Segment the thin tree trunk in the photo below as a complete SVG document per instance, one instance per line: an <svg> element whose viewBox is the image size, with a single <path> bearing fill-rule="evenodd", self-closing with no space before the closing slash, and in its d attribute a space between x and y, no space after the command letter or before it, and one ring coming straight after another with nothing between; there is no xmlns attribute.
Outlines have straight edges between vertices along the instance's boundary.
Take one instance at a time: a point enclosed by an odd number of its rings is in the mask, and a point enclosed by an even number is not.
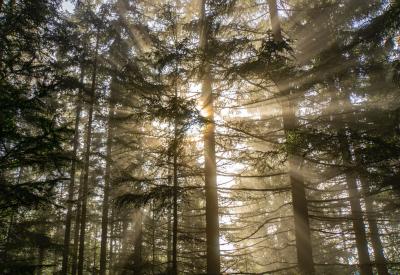
<svg viewBox="0 0 400 275"><path fill-rule="evenodd" d="M353 225L353 229L355 234L356 244L358 255L361 275L373 275L368 249L368 245L364 223L360 199L360 195L357 188L356 176L354 171L350 170L345 173L349 197L350 197L351 216ZM344 164L351 165L352 161L346 134L344 131L338 131L339 139Z"/></svg>
<svg viewBox="0 0 400 275"><path fill-rule="evenodd" d="M74 230L74 242L72 258L72 268L71 273L72 275L76 275L77 271L78 258L79 238L79 233L81 218L82 195L83 189L83 182L84 174L82 170L81 173L79 182L79 186L77 204L75 221Z"/></svg>
<svg viewBox="0 0 400 275"><path fill-rule="evenodd" d="M67 212L66 217L65 226L64 245L62 266L61 275L68 275L68 264L70 241L71 226L72 216L72 208L74 201L75 182L76 168L76 162L77 152L79 145L79 127L81 111L82 107L81 103L82 97L82 88L80 88L79 93L77 99L77 105L75 119L75 124L73 144L73 159L71 165L70 177L71 177L68 188ZM80 83L83 86L84 71L81 66Z"/></svg>
<svg viewBox="0 0 400 275"><path fill-rule="evenodd" d="M96 84L97 72L97 59L99 43L99 34L97 34L95 50L95 55L93 67L92 80L89 103L88 120L86 142L86 147L84 169L85 176L84 177L82 197L82 209L81 218L80 237L79 248L78 271L78 275L83 275L84 252L85 242L86 219L88 192L89 168L91 144L92 132L92 125L94 104Z"/></svg>
<svg viewBox="0 0 400 275"><path fill-rule="evenodd" d="M301 166L301 160L289 152L288 157L289 175L290 179L293 207L296 245L298 265L299 270L301 274L309 275L315 273L313 260L309 221L308 208L303 177L300 170ZM298 128L293 104L290 100L290 92L284 99L282 104L283 114L283 125L286 137ZM282 35L276 0L268 0L268 4L273 35L276 42L280 42L283 40ZM281 94L284 94L286 90L280 80L274 80Z"/></svg>
<svg viewBox="0 0 400 275"><path fill-rule="evenodd" d="M110 96L109 105L108 130L106 160L106 167L104 185L104 192L102 212L102 226L101 237L100 260L100 275L105 275L106 273L107 261L106 263L107 249L107 239L108 223L109 201L110 178L111 170L112 146L113 134L114 136L113 122L115 103L114 95L115 91L115 88L111 88L111 92Z"/></svg>
<svg viewBox="0 0 400 275"><path fill-rule="evenodd" d="M179 142L178 137L178 121L177 114L175 114L174 121L174 135L172 152L173 162L173 215L172 238L172 270L171 275L178 275L177 249L178 237L178 146ZM176 76L175 81L175 93L174 95L175 99L175 103L178 102L178 79ZM175 67L175 71L178 72L178 66L176 62ZM178 111L178 106L175 106L174 110ZM178 35L175 33L176 37ZM174 38L177 40L177 37Z"/></svg>
<svg viewBox="0 0 400 275"><path fill-rule="evenodd" d="M340 233L340 237L341 237L342 244L344 251L347 251L348 249L347 243L348 241L348 237L347 239L346 234L343 229L342 231L341 229ZM340 217L344 215L343 214L342 208L339 208L339 215ZM349 259L348 257L344 257L346 258L344 259L346 264L350 264Z"/></svg>
<svg viewBox="0 0 400 275"><path fill-rule="evenodd" d="M169 269L170 271L172 267L171 262L172 264L172 244L171 240L172 232L172 228L171 224L172 220L172 213L171 208L168 208L167 211L167 235L167 267L169 273ZM168 176L168 185L171 186L172 186L172 176L170 173ZM168 158L168 165L170 165L170 155Z"/></svg>
<svg viewBox="0 0 400 275"><path fill-rule="evenodd" d="M18 208L14 210L12 208L11 210L10 219L8 225L7 232L5 240L5 245L9 244L10 242L11 234L14 224L15 216L19 217L18 216ZM24 168L20 167L18 173L17 184L20 184L22 176L23 176L23 169ZM8 251L6 248L4 251L4 259L7 260L8 256Z"/></svg>
<svg viewBox="0 0 400 275"><path fill-rule="evenodd" d="M59 274L59 258L61 255L61 261L62 259L62 252L57 250L54 250L53 257L52 263L53 262L51 271L52 273L50 274ZM54 236L57 237L61 237L64 235L64 231L62 227L63 226L58 226L57 228Z"/></svg>
<svg viewBox="0 0 400 275"><path fill-rule="evenodd" d="M204 166L205 182L206 212L206 224L207 262L207 274L220 274L220 258L219 235L218 199L216 175L215 135L214 112L211 78L210 65L206 54L208 50L208 35L209 37L207 17L205 9L206 7L206 0L202 0L200 10L200 49L204 57L202 67L203 67L202 78L202 92L203 110L205 113L205 118L206 120L204 132L204 148L205 168Z"/></svg>
<svg viewBox="0 0 400 275"><path fill-rule="evenodd" d="M109 275L111 275L115 272L113 272L114 256L114 227L114 216L115 210L113 206L111 207L110 224L110 240L109 245L110 243L109 254Z"/></svg>
<svg viewBox="0 0 400 275"><path fill-rule="evenodd" d="M373 272L368 249L368 242L363 217L363 211L361 205L361 195L358 190L357 181L357 175L352 166L354 166L353 157L350 147L349 138L346 122L349 119L345 113L341 115L341 120L336 122L339 128L338 132L337 132L339 144L339 149L341 152L343 165L345 165L347 169L345 173L345 177L347 186L351 211L351 218L353 226L353 230L355 235L356 245L359 262L360 272L361 275L372 275ZM341 103L345 106L348 104L352 106L348 94L345 98L341 98ZM339 99L342 95L338 94Z"/></svg>
<svg viewBox="0 0 400 275"><path fill-rule="evenodd" d="M10 242L11 234L14 224L15 214L16 216L15 211L18 211L12 209L11 212L10 220L9 220L5 242L6 247ZM7 259L8 257L8 249L5 249L4 252L4 259Z"/></svg>
<svg viewBox="0 0 400 275"><path fill-rule="evenodd" d="M39 244L38 251L38 260L36 274L38 275L42 275L43 273L43 264L44 262L46 249L45 248L43 245ZM39 226L39 234L41 234L45 235L46 230L45 225L45 217L41 216L40 219L41 222Z"/></svg>
<svg viewBox="0 0 400 275"><path fill-rule="evenodd" d="M384 251L380 237L379 229L377 224L376 215L373 204L373 198L369 194L369 186L366 178L361 174L359 174L360 184L361 182L362 193L365 201L365 205L367 220L369 226L371 241L375 259L375 264L379 275L389 275L386 258L385 259ZM360 166L360 157L357 153L355 156L356 161ZM352 104L349 96L346 96L346 103L351 105Z"/></svg>
<svg viewBox="0 0 400 275"><path fill-rule="evenodd" d="M42 246L39 246L38 251L38 263L37 270L36 274L38 275L42 275L43 274L42 270L43 272L43 265L45 250Z"/></svg>
<svg viewBox="0 0 400 275"><path fill-rule="evenodd" d="M125 212L123 216L122 217L122 229L121 250L121 254L119 255L123 255L119 257L120 259L122 258L125 262L126 258L128 243L128 214L129 213Z"/></svg>
<svg viewBox="0 0 400 275"><path fill-rule="evenodd" d="M386 258L385 259L384 251L380 237L379 229L377 224L376 213L374 210L373 202L373 198L368 195L368 185L366 180L364 177L360 176L361 185L362 187L365 201L365 205L368 223L370 231L372 247L374 252L375 260L375 264L377 268L378 275L389 275Z"/></svg>
<svg viewBox="0 0 400 275"><path fill-rule="evenodd" d="M93 250L93 261L92 270L92 274L96 274L96 263L97 253L96 255L97 247L97 225L95 228L95 234Z"/></svg>
<svg viewBox="0 0 400 275"><path fill-rule="evenodd" d="M135 275L139 275L141 274L142 264L142 245L143 241L142 222L142 214L141 210L138 210L136 214L135 229L135 235L136 237L134 243L134 252L133 256L134 266L134 273Z"/></svg>
<svg viewBox="0 0 400 275"><path fill-rule="evenodd" d="M56 250L55 249L53 256L53 263L52 274L57 274L59 259L59 252Z"/></svg>
<svg viewBox="0 0 400 275"><path fill-rule="evenodd" d="M177 255L178 221L178 176L177 171L178 167L177 160L177 126L175 121L174 133L175 137L174 136L173 155L173 215L172 238L172 275L177 275L178 273L177 260Z"/></svg>
<svg viewBox="0 0 400 275"><path fill-rule="evenodd" d="M151 265L152 273L154 275L155 273L155 253L156 247L155 248L156 239L156 235L155 237L156 232L155 227L156 223L155 219L155 215L154 202L152 202L150 206L151 207L152 219L152 227L151 225L152 231L152 267Z"/></svg>

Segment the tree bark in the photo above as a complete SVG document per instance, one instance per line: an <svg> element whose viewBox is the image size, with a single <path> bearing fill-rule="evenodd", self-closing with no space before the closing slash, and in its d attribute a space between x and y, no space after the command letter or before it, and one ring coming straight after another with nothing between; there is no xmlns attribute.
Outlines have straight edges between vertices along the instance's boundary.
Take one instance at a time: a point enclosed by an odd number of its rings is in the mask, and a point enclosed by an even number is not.
<svg viewBox="0 0 400 275"><path fill-rule="evenodd" d="M210 66L207 55L208 47L208 25L206 13L206 0L202 0L200 10L200 49L203 55L202 90L203 111L205 112L204 147L205 168L204 166L205 182L206 210L206 232L207 254L207 274L220 274L220 258L219 235L218 197L217 188L215 144L215 135L214 112L211 78Z"/></svg>
<svg viewBox="0 0 400 275"><path fill-rule="evenodd" d="M356 245L359 262L360 272L361 275L372 275L373 272L368 249L368 243L363 216L363 211L361 205L361 195L358 190L357 181L357 174L354 167L353 155L351 151L349 138L350 134L348 135L346 121L350 118L344 112L337 122L338 130L337 132L339 144L339 150L341 151L342 161L343 165L346 167L345 176L348 192L351 211L351 218L353 226L353 230L355 235ZM351 102L348 94L341 95L340 93L336 95L341 100L338 102L345 106L347 105L351 106Z"/></svg>
<svg viewBox="0 0 400 275"><path fill-rule="evenodd" d="M97 253L96 255L97 247L97 226L95 226L95 236L94 240L93 255L92 273L92 274L96 274L96 263Z"/></svg>
<svg viewBox="0 0 400 275"><path fill-rule="evenodd" d="M389 275L386 258L385 258L383 246L381 241L380 236L379 230L376 217L376 213L374 210L373 202L373 198L368 194L368 183L364 177L360 176L361 185L363 190L362 192L364 195L366 211L367 219L370 231L372 247L374 252L375 260L375 264L379 275Z"/></svg>
<svg viewBox="0 0 400 275"><path fill-rule="evenodd" d="M135 231L134 250L133 258L134 266L134 274L136 275L140 275L142 272L142 245L143 241L142 222L142 213L140 209L138 209L135 218L136 219L135 224Z"/></svg>
<svg viewBox="0 0 400 275"><path fill-rule="evenodd" d="M77 105L75 119L75 124L73 144L73 157L71 165L70 176L71 177L68 188L67 212L66 217L65 226L64 245L62 266L61 275L68 275L68 264L70 241L71 226L72 216L72 209L74 202L75 182L76 168L76 164L77 152L79 145L79 127L81 111L82 107L81 103L82 97L82 88L81 86L77 99ZM81 66L80 83L83 86L84 71Z"/></svg>
<svg viewBox="0 0 400 275"><path fill-rule="evenodd" d="M109 222L110 224L110 239L109 246L110 244L109 251L109 275L112 275L114 272L113 266L114 262L114 238L114 231L115 225L114 227L114 222L115 210L113 205L111 208L111 213ZM112 197L112 194L111 195Z"/></svg>
<svg viewBox="0 0 400 275"><path fill-rule="evenodd" d="M376 213L374 209L373 203L373 199L369 193L369 185L367 180L360 172L358 176L360 181L362 190L362 194L364 198L365 204L366 214L367 220L369 227L372 247L373 249L375 261L375 265L377 269L379 275L389 275L386 258L385 259L384 251L380 237L379 229L377 224ZM361 165L361 156L356 153L355 157L357 165ZM346 97L347 104L352 105L349 94Z"/></svg>
<svg viewBox="0 0 400 275"><path fill-rule="evenodd" d="M349 197L350 197L351 216L353 225L353 229L355 234L356 244L359 261L361 275L373 275L368 249L368 245L364 223L360 199L360 195L357 188L356 175L353 170L348 170L345 174ZM339 131L338 135L339 135L340 148L342 152L342 156L344 164L350 166L352 162L351 158L351 154L348 143L346 133L343 131Z"/></svg>
<svg viewBox="0 0 400 275"><path fill-rule="evenodd" d="M86 143L86 147L84 167L84 176L82 198L82 210L81 215L80 236L79 247L78 270L78 275L83 275L84 252L85 244L86 217L87 208L88 192L89 168L92 133L92 127L93 113L95 97L96 84L97 72L97 59L99 44L99 38L97 33L95 51L95 55L93 67L92 80L89 103L88 119L87 130Z"/></svg>
<svg viewBox="0 0 400 275"><path fill-rule="evenodd" d="M109 107L108 128L106 160L106 167L104 183L104 191L102 213L102 227L101 236L100 259L100 275L105 275L106 273L107 263L106 259L107 253L107 241L108 223L109 201L110 180L111 176L112 149L112 142L114 134L113 123L114 112L115 106L115 87L111 87L110 97L109 102Z"/></svg>
<svg viewBox="0 0 400 275"><path fill-rule="evenodd" d="M175 114L174 121L174 135L172 147L173 167L173 211L172 239L172 270L171 275L177 275L178 273L177 246L178 238L178 183L179 185L178 178L178 148L179 144L178 129L178 119L177 114ZM175 77L175 87L174 94L175 99L174 101L176 105L178 101L178 79L179 78ZM176 62L175 66L176 76L178 71L178 66ZM175 106L174 110L178 111L178 106Z"/></svg>
<svg viewBox="0 0 400 275"><path fill-rule="evenodd" d="M172 242L172 275L177 275L178 273L177 258L177 247L178 227L178 176L177 171L178 167L177 160L177 148L178 144L177 135L177 127L176 122L175 120L174 130L174 134L173 155L173 211Z"/></svg>
<svg viewBox="0 0 400 275"><path fill-rule="evenodd" d="M45 250L43 246L39 246L38 251L38 263L36 275L42 275L43 273L43 263L45 254Z"/></svg>
<svg viewBox="0 0 400 275"><path fill-rule="evenodd" d="M292 152L288 152L288 158L289 176L290 180L293 205L296 246L297 253L298 267L301 274L310 275L315 273L312 252L309 221L308 208L303 177L301 173L301 161L298 157L294 156ZM282 104L283 120L283 126L286 137L292 134L298 127L293 104L290 98L291 94L279 79L275 79L274 81L277 86L279 91L283 98ZM282 35L276 0L268 0L268 5L270 13L270 19L275 42L280 42L283 40Z"/></svg>
<svg viewBox="0 0 400 275"><path fill-rule="evenodd" d="M152 274L155 274L155 264L156 238L156 230L155 226L156 226L155 212L154 201L150 204L150 207L152 215L151 214L152 221L151 225L152 235L152 264L151 266Z"/></svg>
<svg viewBox="0 0 400 275"><path fill-rule="evenodd" d="M121 241L121 257L119 257L120 259L122 258L124 262L128 258L126 257L128 248L128 221L129 215L128 210L125 209L125 214L124 212L122 216L121 214L122 221L121 230L122 230Z"/></svg>
<svg viewBox="0 0 400 275"><path fill-rule="evenodd" d="M83 185L83 182L84 174L82 170L81 173L79 183L78 197L77 202L76 213L74 229L74 241L72 257L72 268L71 273L72 275L76 275L77 271L78 259L79 237L79 233L81 217L81 213Z"/></svg>
<svg viewBox="0 0 400 275"><path fill-rule="evenodd" d="M172 216L173 212L171 208L168 208L167 211L167 236L167 260L168 264L167 265L168 271L171 270L172 266L172 238L171 240L172 232ZM168 185L171 186L172 186L172 176L170 173L168 176ZM168 158L168 166L170 163L170 155Z"/></svg>

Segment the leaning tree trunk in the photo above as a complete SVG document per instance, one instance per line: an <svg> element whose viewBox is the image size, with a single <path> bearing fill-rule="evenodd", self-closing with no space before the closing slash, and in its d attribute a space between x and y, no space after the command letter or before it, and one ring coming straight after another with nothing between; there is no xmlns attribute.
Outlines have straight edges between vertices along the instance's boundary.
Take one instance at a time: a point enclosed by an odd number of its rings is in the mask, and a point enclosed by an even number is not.
<svg viewBox="0 0 400 275"><path fill-rule="evenodd" d="M62 266L61 275L68 275L68 263L70 243L71 226L72 216L72 207L74 203L75 182L76 170L76 164L77 152L79 145L79 127L81 111L82 107L81 103L82 97L82 90L84 74L84 71L81 65L80 83L81 87L80 87L77 99L77 103L75 119L75 124L73 144L73 157L71 165L70 176L70 180L68 188L67 212L66 217L65 226L64 245Z"/></svg>
<svg viewBox="0 0 400 275"><path fill-rule="evenodd" d="M203 110L205 114L204 147L205 169L204 167L205 179L206 213L206 224L207 262L207 274L220 274L220 258L219 235L218 199L216 176L215 134L213 96L212 91L210 65L207 57L208 45L208 38L209 34L208 29L208 22L205 10L206 6L206 0L202 0L201 4L200 21L200 48L203 57L202 68L202 92Z"/></svg>
<svg viewBox="0 0 400 275"><path fill-rule="evenodd" d="M92 127L93 113L95 97L96 82L97 74L97 59L99 44L98 34L97 34L95 50L95 56L94 60L92 78L92 82L90 92L89 106L88 117L87 132L86 141L86 148L84 166L84 177L82 193L82 210L81 215L80 234L79 247L78 270L78 275L83 275L84 254L85 242L86 219L88 192L89 168L91 146L92 132Z"/></svg>
<svg viewBox="0 0 400 275"><path fill-rule="evenodd" d="M107 143L106 162L106 166L104 184L104 192L102 210L101 238L100 259L100 275L105 275L106 273L107 261L106 263L107 249L107 242L108 224L109 202L110 181L111 175L112 149L112 142L114 134L113 123L115 104L115 87L112 87L111 90L109 102L108 130Z"/></svg>
<svg viewBox="0 0 400 275"><path fill-rule="evenodd" d="M292 154L292 152L288 152L288 159L289 173L293 205L296 244L298 267L301 274L308 275L315 273L312 252L309 221L308 208L303 177L300 170L301 164L301 160ZM280 93L284 99L282 103L283 121L283 126L286 137L295 131L298 127L293 104L290 98L290 90L284 86L281 80L283 76L277 76L281 79L273 79ZM283 41L276 0L268 0L268 5L270 13L270 19L275 42L279 43Z"/></svg>

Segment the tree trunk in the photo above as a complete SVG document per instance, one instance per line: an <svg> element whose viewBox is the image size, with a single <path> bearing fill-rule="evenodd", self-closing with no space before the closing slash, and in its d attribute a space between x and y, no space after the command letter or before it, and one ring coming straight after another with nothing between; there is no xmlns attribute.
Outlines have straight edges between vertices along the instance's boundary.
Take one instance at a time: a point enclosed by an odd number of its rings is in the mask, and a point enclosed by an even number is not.
<svg viewBox="0 0 400 275"><path fill-rule="evenodd" d="M93 67L92 80L91 88L90 93L88 117L87 131L86 142L86 147L84 167L84 177L82 193L82 209L81 216L80 235L79 248L78 271L78 275L83 275L84 252L85 242L86 219L88 192L89 168L91 146L92 132L92 127L93 113L95 97L96 82L97 74L97 59L99 44L99 38L97 33L95 51L95 55Z"/></svg>
<svg viewBox="0 0 400 275"><path fill-rule="evenodd" d="M168 273L170 269L171 271L172 265L171 266L172 261L172 244L171 240L172 232L172 225L171 227L172 219L172 213L171 208L168 208L167 211L167 235L167 260L168 264L167 265ZM168 177L168 185L171 186L172 186L172 175L169 174ZM168 158L168 166L170 163L170 155Z"/></svg>
<svg viewBox="0 0 400 275"><path fill-rule="evenodd" d="M18 220L18 208L16 209L12 209L10 215L10 219L8 225L5 241L6 248L9 243L10 243L12 230L13 230L15 218L16 219ZM20 166L18 173L17 184L20 184L21 179L23 175L23 170L25 170L21 167ZM4 252L4 259L7 260L8 256L8 249L5 249ZM1 170L0 172L0 181L1 179Z"/></svg>
<svg viewBox="0 0 400 275"><path fill-rule="evenodd" d="M178 133L178 121L177 114L175 114L174 123L174 135L172 152L173 156L173 198L173 214L172 237L172 270L171 275L178 275L177 251L178 233L178 150L179 140ZM175 102L179 101L178 100L178 90L177 86L178 80L176 77L175 82ZM178 110L178 106L175 106L175 110ZM178 72L178 69L176 65L176 72Z"/></svg>
<svg viewBox="0 0 400 275"><path fill-rule="evenodd" d="M136 216L135 227L135 235L136 237L134 241L134 252L133 256L134 266L134 273L135 275L139 275L141 274L142 264L142 245L143 241L142 222L142 214L141 210L137 210Z"/></svg>
<svg viewBox="0 0 400 275"><path fill-rule="evenodd" d="M374 253L375 259L375 264L377 268L378 275L389 275L386 258L385 259L384 251L380 237L378 225L377 224L376 213L374 210L373 201L372 197L368 195L368 183L364 177L360 176L361 186L362 186L365 202L366 211L368 224L369 226L371 237L371 241Z"/></svg>
<svg viewBox="0 0 400 275"><path fill-rule="evenodd" d="M177 275L178 273L177 260L177 247L178 227L178 200L177 202L178 194L178 179L177 168L178 170L177 163L177 130L176 128L177 126L175 121L175 130L174 128L175 133L173 149L173 215L172 238L172 275Z"/></svg>
<svg viewBox="0 0 400 275"><path fill-rule="evenodd" d="M102 224L101 237L100 260L100 275L105 275L106 273L107 261L106 263L107 249L107 239L108 223L109 201L110 178L111 174L112 151L113 129L113 122L115 103L115 87L112 87L109 102L108 132L107 142L106 163L106 167L104 183L104 192L102 212Z"/></svg>
<svg viewBox="0 0 400 275"><path fill-rule="evenodd" d="M96 255L97 247L97 225L95 228L95 234L93 250L93 259L92 270L92 274L96 274L96 263L97 253Z"/></svg>
<svg viewBox="0 0 400 275"><path fill-rule="evenodd" d="M301 274L309 275L315 273L312 252L312 248L310 234L308 207L305 190L303 177L300 170L301 166L301 160L290 152L288 152L288 159L289 173L293 205L295 233L298 267ZM290 98L290 90L287 96L284 96L287 90L279 79L274 81L284 99L282 104L283 114L283 126L286 137L298 128L293 104ZM283 40L282 35L276 0L268 0L268 4L273 35L276 42L280 42Z"/></svg>
<svg viewBox="0 0 400 275"><path fill-rule="evenodd" d="M110 239L109 246L110 244L109 251L109 275L111 275L115 272L113 272L114 256L114 226L115 228L114 223L115 210L113 205L111 208L111 213L109 222L110 224Z"/></svg>
<svg viewBox="0 0 400 275"><path fill-rule="evenodd" d="M53 256L53 263L52 274L57 274L58 270L59 256L59 252L55 250Z"/></svg>
<svg viewBox="0 0 400 275"><path fill-rule="evenodd" d="M349 135L347 132L347 127L346 122L348 118L346 114L341 114L341 120L337 121L339 129L337 133L339 142L339 148L341 152L343 165L346 166L346 170L345 175L349 198L351 211L351 218L353 226L353 230L355 235L356 245L359 260L360 272L361 275L372 275L373 273L372 266L369 255L368 246L368 242L363 217L363 211L361 205L361 195L358 190L357 183L357 174L353 167L354 166L353 157L350 147L349 139ZM350 96L348 93L343 99L343 95L337 94L338 97L344 106L349 105L351 106Z"/></svg>
<svg viewBox="0 0 400 275"><path fill-rule="evenodd" d="M220 274L220 258L219 235L218 199L216 175L215 135L214 112L211 78L210 65L206 54L208 50L208 22L205 10L206 6L206 0L202 0L201 4L200 21L200 49L203 55L202 86L202 96L203 110L205 113L204 148L205 168L204 166L205 182L206 212L206 232L207 254L207 274Z"/></svg>
<svg viewBox="0 0 400 275"><path fill-rule="evenodd" d="M36 275L42 275L43 273L43 264L45 251L44 247L40 246L39 245L38 252L38 263Z"/></svg>
<svg viewBox="0 0 400 275"><path fill-rule="evenodd" d="M155 274L155 260L156 242L156 230L155 225L156 227L155 213L154 200L150 205L150 207L152 215L151 214L152 220L151 226L152 232L152 267L151 265L152 274Z"/></svg>
<svg viewBox="0 0 400 275"><path fill-rule="evenodd" d="M127 212L127 210L125 210L125 214L124 212L121 218L122 218L122 230L121 243L121 253L119 259L123 259L124 262L127 258L126 259L128 244L128 221L129 215Z"/></svg>
<svg viewBox="0 0 400 275"><path fill-rule="evenodd" d="M84 174L82 170L81 173L79 183L79 187L77 204L75 221L74 230L74 242L72 260L72 268L71 273L72 275L76 275L77 271L78 258L79 238L79 233L81 217L82 196L83 188L83 182Z"/></svg>
<svg viewBox="0 0 400 275"><path fill-rule="evenodd" d="M384 251L380 237L379 229L377 223L376 217L376 213L374 210L373 202L373 198L369 194L369 185L366 178L361 174L359 174L360 183L361 183L362 192L365 202L366 214L370 232L372 248L374 253L375 261L375 265L377 269L379 275L389 275L386 258L385 259ZM361 165L360 161L362 156L355 154L355 158L357 163L357 165ZM349 94L346 98L347 104L352 105Z"/></svg>
<svg viewBox="0 0 400 275"><path fill-rule="evenodd" d="M355 236L360 268L361 275L372 275L373 273L368 251L368 245L364 223L360 199L360 195L357 188L356 176L354 171L348 170L345 174L346 178L347 186L350 199L351 215ZM347 137L345 131L339 131L339 140L344 164L350 166L352 162L351 157L351 153L349 149L349 145L347 141Z"/></svg>
<svg viewBox="0 0 400 275"><path fill-rule="evenodd" d="M70 177L71 177L68 188L67 212L66 217L65 226L64 245L62 266L61 275L68 275L68 264L70 241L71 226L72 216L72 208L74 201L75 184L76 164L77 152L79 145L79 127L81 111L82 89L80 87L79 92L77 99L77 103L75 119L75 124L73 144L73 159L71 165ZM83 86L84 71L81 66L80 83Z"/></svg>
<svg viewBox="0 0 400 275"><path fill-rule="evenodd" d="M293 205L294 217L295 231L296 245L298 264L299 269L302 274L315 274L312 252L310 233L309 219L308 214L308 209L303 178L302 175L297 173L293 171L293 167L298 167L299 165L294 159L289 160L289 167L291 167L290 177L291 189Z"/></svg>

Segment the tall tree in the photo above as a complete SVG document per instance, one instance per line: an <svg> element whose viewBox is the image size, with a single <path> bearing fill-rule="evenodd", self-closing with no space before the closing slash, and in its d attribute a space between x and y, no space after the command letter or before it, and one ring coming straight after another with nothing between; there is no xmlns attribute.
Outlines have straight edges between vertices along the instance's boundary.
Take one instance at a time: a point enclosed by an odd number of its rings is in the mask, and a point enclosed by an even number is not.
<svg viewBox="0 0 400 275"><path fill-rule="evenodd" d="M91 84L88 103L88 119L86 133L85 149L84 166L84 175L82 191L82 199L80 229L79 250L78 265L77 267L78 271L78 275L82 275L84 271L84 262L85 240L87 213L88 189L89 182L90 164L91 147L92 137L92 129L93 113L95 101L95 94L96 90L97 80L99 41L99 30L97 30L94 55Z"/></svg>
<svg viewBox="0 0 400 275"><path fill-rule="evenodd" d="M72 208L74 204L75 183L77 163L77 153L79 145L79 130L81 114L82 107L81 105L83 90L82 92L84 73L83 68L81 68L80 79L81 86L79 89L79 93L76 100L77 104L75 118L74 134L73 143L73 158L71 166L70 175L70 181L68 187L68 192L67 211L65 223L64 247L63 252L62 270L61 271L62 274L68 274L68 260L70 252L70 240L72 217Z"/></svg>
<svg viewBox="0 0 400 275"><path fill-rule="evenodd" d="M115 85L111 85L111 89L109 103L109 107L107 137L107 141L106 148L107 146L106 157L106 168L104 180L104 188L102 208L102 220L101 237L100 260L100 274L102 275L106 274L106 267L107 245L108 224L109 206L109 198L110 186L111 174L112 152L113 130L113 126L115 98Z"/></svg>
<svg viewBox="0 0 400 275"><path fill-rule="evenodd" d="M207 274L220 274L220 260L219 237L218 197L217 186L215 144L214 102L212 88L211 68L208 56L209 46L208 46L210 22L206 12L207 0L202 0L200 8L200 49L202 57L202 68L201 72L202 86L202 107L205 115L204 138L204 171L205 183L206 205L206 227L207 249Z"/></svg>
<svg viewBox="0 0 400 275"><path fill-rule="evenodd" d="M288 152L288 163L291 188L294 217L297 256L300 273L305 274L315 274L312 253L312 248L310 236L310 228L305 188L301 168L302 164L299 156L294 155L294 152ZM287 140L290 139L295 134L298 127L298 123L296 120L293 98L293 93L288 85L285 85L282 81L288 81L288 79L281 78L284 76L278 76L278 78L273 79L278 88L282 102L283 126ZM278 44L283 42L276 0L268 0L268 4L270 15L270 19L275 42Z"/></svg>
<svg viewBox="0 0 400 275"><path fill-rule="evenodd" d="M361 274L372 275L372 267L371 262L369 257L367 237L366 236L365 226L363 220L363 212L361 206L360 200L360 196L356 180L356 176L353 171L346 172L346 179L350 201L352 221L356 240L357 250L358 254ZM346 134L342 132L343 133L339 133L340 139L340 145L342 152L344 163L347 166L351 165L351 155L346 138Z"/></svg>

